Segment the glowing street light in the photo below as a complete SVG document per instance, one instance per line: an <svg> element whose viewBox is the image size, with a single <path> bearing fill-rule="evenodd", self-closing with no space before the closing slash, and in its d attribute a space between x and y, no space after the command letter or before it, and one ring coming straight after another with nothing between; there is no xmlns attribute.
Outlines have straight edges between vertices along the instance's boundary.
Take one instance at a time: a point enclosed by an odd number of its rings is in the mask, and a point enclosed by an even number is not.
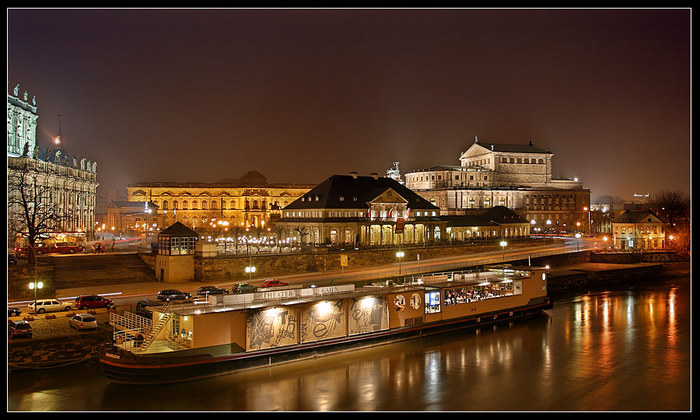
<svg viewBox="0 0 700 420"><path fill-rule="evenodd" d="M406 254L402 251L400 249L397 253L396 251L396 256L399 260L399 275L401 275L401 267L402 259L405 255Z"/></svg>
<svg viewBox="0 0 700 420"><path fill-rule="evenodd" d="M505 259L504 255L505 247L507 246L507 242L504 240L503 239L500 243L500 245L502 248L502 257L503 263Z"/></svg>
<svg viewBox="0 0 700 420"><path fill-rule="evenodd" d="M252 280L252 272L253 274L256 270L256 267L251 265L245 267L245 272L249 274L249 280L253 281Z"/></svg>
<svg viewBox="0 0 700 420"><path fill-rule="evenodd" d="M36 313L37 290L43 288L43 283L41 282L37 282L35 279L35 282L32 282L28 285L30 290L34 290L34 309Z"/></svg>

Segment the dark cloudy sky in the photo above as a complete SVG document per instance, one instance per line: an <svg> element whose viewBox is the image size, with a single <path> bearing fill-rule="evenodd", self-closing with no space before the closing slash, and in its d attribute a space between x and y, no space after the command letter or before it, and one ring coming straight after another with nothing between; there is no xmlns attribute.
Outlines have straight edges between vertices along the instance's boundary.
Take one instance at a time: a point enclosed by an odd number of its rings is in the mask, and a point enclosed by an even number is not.
<svg viewBox="0 0 700 420"><path fill-rule="evenodd" d="M7 93L17 84L37 99L39 118L38 142L43 147L57 131L59 113L68 153L98 161L98 180L104 188L146 181L215 181L222 178L236 178L253 169L262 172L271 183L319 183L332 174L385 172L397 160L403 172L443 164L458 164L458 156L472 144L476 133L483 142L526 144L532 136L536 145L553 150L553 176L579 177L595 198L606 193L630 199L633 193L653 193L665 189L690 193L690 9L467 9L411 10L351 9L347 10L269 9L8 9Z"/></svg>

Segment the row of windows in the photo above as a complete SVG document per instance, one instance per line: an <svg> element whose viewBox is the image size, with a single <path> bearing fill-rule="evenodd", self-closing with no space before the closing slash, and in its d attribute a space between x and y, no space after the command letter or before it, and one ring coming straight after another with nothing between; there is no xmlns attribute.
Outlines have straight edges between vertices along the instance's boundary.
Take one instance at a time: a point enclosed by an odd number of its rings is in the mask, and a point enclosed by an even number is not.
<svg viewBox="0 0 700 420"><path fill-rule="evenodd" d="M638 232L641 235L664 233L660 226L657 233L657 226L648 227L640 226ZM614 234L633 234L636 228L630 227L624 228L626 227L619 228L621 227L615 227Z"/></svg>
<svg viewBox="0 0 700 420"><path fill-rule="evenodd" d="M432 175L430 176L421 176L417 177L419 178L416 182L424 181L428 181L430 180L435 181L436 179L436 175ZM488 176L487 175L483 175L480 180L486 181L488 180ZM469 179L470 181L474 181L475 180L475 176L473 175L469 175ZM454 180L460 180L460 176L461 175L457 174L454 176ZM437 178L438 181L442 180L442 175L438 173ZM448 174L445 179L449 178Z"/></svg>
<svg viewBox="0 0 700 420"><path fill-rule="evenodd" d="M164 199L160 206L161 210L168 210L172 208L174 210L200 210L198 201L192 201L190 209L190 204L186 199L181 202L175 201L171 203ZM245 209L266 209L268 205L267 201L258 202L256 199L251 202L249 201L244 201ZM218 202L213 199L210 203L206 201L201 201L201 210L218 210ZM225 202L222 203L222 209L237 210L236 201L232 200L228 202L228 209ZM283 207L289 204L286 200L282 204ZM273 205L278 206L280 205L276 200Z"/></svg>
<svg viewBox="0 0 700 420"><path fill-rule="evenodd" d="M480 166L487 165L491 163L491 159L489 158L484 158L486 159L482 159L470 161L467 162L467 166Z"/></svg>
<svg viewBox="0 0 700 420"><path fill-rule="evenodd" d="M501 159L501 163L516 163L521 164L519 163L530 164L543 164L544 160L540 158L541 159L529 158L515 158L511 157L511 158L502 157Z"/></svg>
<svg viewBox="0 0 700 420"><path fill-rule="evenodd" d="M288 211L284 213L284 217L294 217L315 218L319 218L323 217L324 213L323 211ZM327 217L362 217L366 216L366 211L327 211ZM416 211L412 213L415 217L421 217L436 216L436 211ZM392 217L393 215L384 210L380 212L379 217ZM371 217L374 218L378 216L376 212L372 210ZM405 217L405 215L399 214L400 217Z"/></svg>

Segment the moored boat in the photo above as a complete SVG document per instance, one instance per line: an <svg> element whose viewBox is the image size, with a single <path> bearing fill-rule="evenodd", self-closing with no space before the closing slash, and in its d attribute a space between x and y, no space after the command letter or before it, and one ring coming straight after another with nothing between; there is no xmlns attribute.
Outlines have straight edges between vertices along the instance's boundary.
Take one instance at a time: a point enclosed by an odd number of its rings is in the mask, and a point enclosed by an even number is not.
<svg viewBox="0 0 700 420"><path fill-rule="evenodd" d="M350 285L310 288L289 288L239 295L212 296L206 301L153 308L153 319L139 327L134 324L135 316L111 319L114 329L114 343L101 349L100 361L104 373L111 382L127 384L151 384L189 381L254 368L310 358L491 323L505 321L537 313L552 307L552 302L547 293L546 269L531 267L499 267L475 273L453 273L423 277L419 282L403 285L360 287Z"/></svg>

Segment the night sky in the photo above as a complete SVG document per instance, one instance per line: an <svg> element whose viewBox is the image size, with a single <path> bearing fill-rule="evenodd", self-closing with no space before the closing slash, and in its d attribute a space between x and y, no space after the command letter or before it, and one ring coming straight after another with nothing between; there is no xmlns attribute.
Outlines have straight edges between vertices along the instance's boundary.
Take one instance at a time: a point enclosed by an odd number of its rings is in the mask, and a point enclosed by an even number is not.
<svg viewBox="0 0 700 420"><path fill-rule="evenodd" d="M666 189L690 194L690 9L493 9L385 10L377 9L319 10L301 9L56 9L8 9L7 89L10 94L16 84L38 99L38 143L43 149L57 133L59 113L67 153L97 161L101 189L148 181L213 182L223 178L238 178L252 169L263 173L270 183L319 183L332 174L385 172L398 160L402 172L444 164L459 165L458 156L472 144L476 133L482 142L526 144L532 137L535 145L554 152L553 176L579 177L594 199L604 193L630 199L633 193L653 193Z"/></svg>

